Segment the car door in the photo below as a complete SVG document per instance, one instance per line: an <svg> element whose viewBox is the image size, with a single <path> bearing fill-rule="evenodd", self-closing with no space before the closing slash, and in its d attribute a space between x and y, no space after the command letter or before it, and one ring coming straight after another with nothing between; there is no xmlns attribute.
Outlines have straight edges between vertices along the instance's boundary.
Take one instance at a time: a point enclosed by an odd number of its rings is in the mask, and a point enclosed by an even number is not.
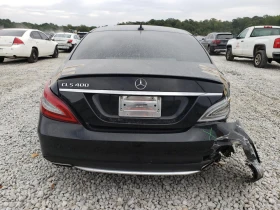
<svg viewBox="0 0 280 210"><path fill-rule="evenodd" d="M211 34L208 40L208 44L210 47L212 43L215 38L216 35L215 34Z"/></svg>
<svg viewBox="0 0 280 210"><path fill-rule="evenodd" d="M42 38L39 33L38 31L32 31L30 35L30 37L34 40L32 41L34 46L36 46L38 50L39 56L44 56L46 52L44 48L44 41L46 40L42 40Z"/></svg>
<svg viewBox="0 0 280 210"><path fill-rule="evenodd" d="M52 55L54 52L54 46L53 44L47 36L47 34L46 36L43 32L39 31L40 36L42 37L42 41L44 49L45 54L43 55Z"/></svg>
<svg viewBox="0 0 280 210"><path fill-rule="evenodd" d="M80 37L77 35L74 36L74 37L76 40L76 44L79 44L80 40Z"/></svg>
<svg viewBox="0 0 280 210"><path fill-rule="evenodd" d="M232 47L233 51L232 49L234 55L244 56L242 55L244 55L245 39L246 36L248 31L249 31L249 28L244 29L238 36L237 36L235 45L233 46Z"/></svg>
<svg viewBox="0 0 280 210"><path fill-rule="evenodd" d="M211 34L208 34L201 43L204 47L206 49L208 45L207 41L210 35Z"/></svg>
<svg viewBox="0 0 280 210"><path fill-rule="evenodd" d="M261 34L259 30L258 29L260 28L253 28L252 31L250 31L248 32L246 37L244 41L244 46L245 44L243 51L243 55L246 56L250 57L254 57L253 52L254 46L257 38L258 39L261 35Z"/></svg>

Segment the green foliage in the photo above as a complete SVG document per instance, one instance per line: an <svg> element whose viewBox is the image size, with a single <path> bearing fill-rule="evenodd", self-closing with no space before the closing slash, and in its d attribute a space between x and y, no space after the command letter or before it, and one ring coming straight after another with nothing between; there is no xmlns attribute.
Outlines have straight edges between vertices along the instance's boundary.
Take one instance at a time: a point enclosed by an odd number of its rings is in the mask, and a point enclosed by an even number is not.
<svg viewBox="0 0 280 210"><path fill-rule="evenodd" d="M141 21L131 22L119 23L119 25L138 25L141 23L144 25L149 25L164 26L177 28L185 30L195 35L206 35L212 32L231 32L236 35L240 33L244 29L249 26L266 25L271 25L280 26L280 15L276 16L270 16L266 15L262 17L256 16L251 18L247 17L233 19L232 21L223 21L212 18L210 20L196 21L191 19L187 19L183 21L176 19L171 18L164 20L158 20L152 19L146 22L139 22Z"/></svg>
<svg viewBox="0 0 280 210"><path fill-rule="evenodd" d="M236 35L246 28L246 27L258 25L273 25L280 26L280 15L274 16L265 15L264 17L255 16L251 18L247 17L233 19L232 21L223 21L212 18L208 20L196 21L191 19L187 19L183 21L177 20L179 19L169 18L165 20L158 20L152 19L146 22L140 22L140 21L132 22L119 23L119 25L140 25L140 23L144 25L150 25L165 26L177 28L181 29L186 30L195 35L206 35L212 32L231 32ZM66 32L78 31L87 32L97 27L94 26L89 26L83 25L77 26L73 26L69 24L65 26L59 26L55 24L51 23L36 24L25 22L18 23L10 21L9 19L0 19L0 27L9 28L27 28L36 29L47 32L57 32L61 31Z"/></svg>
<svg viewBox="0 0 280 210"><path fill-rule="evenodd" d="M87 26L83 25L77 26L73 26L69 24L66 26L59 26L55 24L51 23L36 24L25 22L18 23L10 21L9 19L0 19L0 28L22 28L37 29L46 32L68 32L77 31L88 32L93 29L97 27L93 26Z"/></svg>

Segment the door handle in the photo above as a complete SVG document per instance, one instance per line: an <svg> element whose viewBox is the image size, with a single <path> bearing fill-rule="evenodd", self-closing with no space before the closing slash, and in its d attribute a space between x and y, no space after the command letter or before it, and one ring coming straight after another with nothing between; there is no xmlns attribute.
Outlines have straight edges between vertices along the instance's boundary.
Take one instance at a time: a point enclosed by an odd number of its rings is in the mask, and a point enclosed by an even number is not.
<svg viewBox="0 0 280 210"><path fill-rule="evenodd" d="M240 41L243 42L245 41Z"/></svg>

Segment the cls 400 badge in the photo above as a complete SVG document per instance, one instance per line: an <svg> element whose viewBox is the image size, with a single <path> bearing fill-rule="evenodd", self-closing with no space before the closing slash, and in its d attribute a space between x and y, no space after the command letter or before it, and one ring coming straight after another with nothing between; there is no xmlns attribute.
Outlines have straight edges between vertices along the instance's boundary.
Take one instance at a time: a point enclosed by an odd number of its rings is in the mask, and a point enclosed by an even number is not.
<svg viewBox="0 0 280 210"><path fill-rule="evenodd" d="M61 86L64 87L89 87L89 83L61 83Z"/></svg>

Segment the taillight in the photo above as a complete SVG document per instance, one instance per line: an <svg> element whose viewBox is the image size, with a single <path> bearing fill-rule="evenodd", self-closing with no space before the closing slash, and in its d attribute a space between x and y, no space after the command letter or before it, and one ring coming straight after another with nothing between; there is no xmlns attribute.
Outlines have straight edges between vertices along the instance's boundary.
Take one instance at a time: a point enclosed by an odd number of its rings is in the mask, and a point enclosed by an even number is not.
<svg viewBox="0 0 280 210"><path fill-rule="evenodd" d="M45 86L43 95L41 99L41 101L40 108L43 115L51 119L70 123L74 123L79 124L79 122L65 103L59 99L56 95L53 94L48 84L48 82Z"/></svg>
<svg viewBox="0 0 280 210"><path fill-rule="evenodd" d="M72 43L74 41L72 40L68 40L67 43Z"/></svg>
<svg viewBox="0 0 280 210"><path fill-rule="evenodd" d="M221 40L213 40L212 43L215 44L220 44Z"/></svg>
<svg viewBox="0 0 280 210"><path fill-rule="evenodd" d="M275 39L274 43L273 48L280 48L280 38L276 38L278 39Z"/></svg>
<svg viewBox="0 0 280 210"><path fill-rule="evenodd" d="M20 45L25 43L20 39L16 37L15 39L14 37L13 45Z"/></svg>
<svg viewBox="0 0 280 210"><path fill-rule="evenodd" d="M226 98L221 101L213 105L209 108L206 111L201 117L198 121L199 122L205 122L221 120L227 119L230 112L230 98Z"/></svg>
<svg viewBox="0 0 280 210"><path fill-rule="evenodd" d="M264 28L272 28L272 26L264 26Z"/></svg>

